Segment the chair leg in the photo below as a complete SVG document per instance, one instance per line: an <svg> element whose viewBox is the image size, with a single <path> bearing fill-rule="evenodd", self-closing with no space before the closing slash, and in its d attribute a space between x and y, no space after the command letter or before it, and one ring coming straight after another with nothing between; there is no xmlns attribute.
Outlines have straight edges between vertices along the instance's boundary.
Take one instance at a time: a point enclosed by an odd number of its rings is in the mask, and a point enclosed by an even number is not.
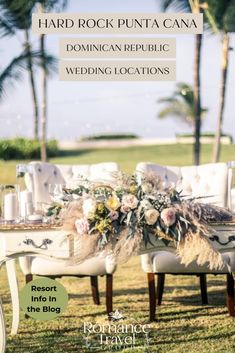
<svg viewBox="0 0 235 353"><path fill-rule="evenodd" d="M234 299L234 279L232 274L227 274L227 304L229 315L234 317L235 316Z"/></svg>
<svg viewBox="0 0 235 353"><path fill-rule="evenodd" d="M165 278L165 274L158 274L157 277L157 305L161 306L162 300L164 289Z"/></svg>
<svg viewBox="0 0 235 353"><path fill-rule="evenodd" d="M150 317L150 321L155 321L156 302L155 282L155 274L153 273L147 273L148 282L149 294L149 307Z"/></svg>
<svg viewBox="0 0 235 353"><path fill-rule="evenodd" d="M98 277L96 276L90 276L91 287L93 300L95 305L100 305L100 301L98 285Z"/></svg>
<svg viewBox="0 0 235 353"><path fill-rule="evenodd" d="M31 274L27 274L25 277L25 282L26 284L32 281L33 279L33 275Z"/></svg>
<svg viewBox="0 0 235 353"><path fill-rule="evenodd" d="M202 304L205 305L203 304L208 304L207 286L206 275L206 274L200 274L199 276L200 282L201 296Z"/></svg>
<svg viewBox="0 0 235 353"><path fill-rule="evenodd" d="M113 310L113 275L111 274L107 274L106 277L106 308L107 314L111 313Z"/></svg>

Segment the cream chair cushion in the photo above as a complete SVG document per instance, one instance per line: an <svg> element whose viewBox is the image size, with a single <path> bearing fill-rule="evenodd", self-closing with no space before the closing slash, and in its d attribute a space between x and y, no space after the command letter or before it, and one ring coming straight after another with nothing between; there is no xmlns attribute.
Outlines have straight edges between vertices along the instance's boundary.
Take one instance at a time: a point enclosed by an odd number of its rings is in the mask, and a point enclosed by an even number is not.
<svg viewBox="0 0 235 353"><path fill-rule="evenodd" d="M182 195L190 197L202 197L201 202L207 203L211 203L226 207L228 206L229 198L228 191L232 185L228 185L229 181L229 175L230 171L226 163L214 163L197 166L185 166L181 167L163 166L151 163L139 163L136 168L136 172L139 177L145 173L152 172L159 176L164 183L168 186L172 183L174 183L179 191L182 190Z"/></svg>
<svg viewBox="0 0 235 353"><path fill-rule="evenodd" d="M81 182L81 178L85 178L93 182L102 182L111 184L115 183L116 173L120 170L117 163L103 163L87 165L54 165L49 163L35 162L29 163L30 169L30 173L26 174L25 181L27 189L33 192L35 206L40 203L50 203L51 201L49 193L49 184L65 184L68 186L73 186L77 183Z"/></svg>
<svg viewBox="0 0 235 353"><path fill-rule="evenodd" d="M157 273L173 273L171 274L184 273L212 273L216 274L229 273L228 266L229 265L232 271L235 271L235 252L226 252L222 254L222 256L225 266L220 270L213 270L215 271L209 269L208 265L198 266L196 262L194 261L186 267L186 266L180 263L180 258L174 253L167 251L159 251L152 253L150 256L149 254L141 255L141 262L142 268L146 273L150 272Z"/></svg>
<svg viewBox="0 0 235 353"><path fill-rule="evenodd" d="M19 259L20 263L21 269L24 274L25 275L29 274L45 276L60 276L67 275L74 276L78 275L85 276L95 276L100 275L111 274L115 272L116 268L116 264L114 260L109 256L104 257L100 256L96 256L86 260L76 265L70 265L63 261L46 259L35 256L28 256Z"/></svg>

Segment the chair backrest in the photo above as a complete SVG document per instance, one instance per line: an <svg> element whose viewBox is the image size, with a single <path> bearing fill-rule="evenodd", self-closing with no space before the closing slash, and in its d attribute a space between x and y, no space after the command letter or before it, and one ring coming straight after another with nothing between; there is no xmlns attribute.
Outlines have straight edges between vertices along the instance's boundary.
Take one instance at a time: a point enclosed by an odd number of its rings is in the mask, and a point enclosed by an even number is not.
<svg viewBox="0 0 235 353"><path fill-rule="evenodd" d="M149 172L156 173L168 187L172 182L176 184L178 191L182 189L182 195L186 195L190 197L202 197L201 202L208 203L212 203L224 207L230 207L231 201L231 191L232 173L230 168L227 163L213 163L196 166L185 166L181 167L163 166L152 163L139 163L136 168L137 175L141 177L144 173Z"/></svg>
<svg viewBox="0 0 235 353"><path fill-rule="evenodd" d="M60 184L73 185L82 178L86 178L91 181L113 183L115 182L115 172L118 172L120 170L117 163L103 163L87 165L54 165L49 163L37 162L29 162L30 169L30 173L27 173L25 177L25 182L27 189L33 192L35 207L39 203L50 203L51 201L49 193L49 184Z"/></svg>

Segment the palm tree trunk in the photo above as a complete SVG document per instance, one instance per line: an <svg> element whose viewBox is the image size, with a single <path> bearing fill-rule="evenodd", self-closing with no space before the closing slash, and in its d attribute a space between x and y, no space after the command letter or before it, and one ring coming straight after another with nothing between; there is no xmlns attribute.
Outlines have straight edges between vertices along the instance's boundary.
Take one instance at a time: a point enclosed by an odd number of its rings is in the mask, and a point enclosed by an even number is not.
<svg viewBox="0 0 235 353"><path fill-rule="evenodd" d="M194 141L193 161L194 165L200 165L200 154L201 146L200 142L201 128L201 91L200 72L201 54L202 38L202 34L197 34L195 38L195 48L194 71L194 110L195 118L194 135L195 143ZM200 5L200 0L190 0L189 3L191 7L193 13L199 13L203 11Z"/></svg>
<svg viewBox="0 0 235 353"><path fill-rule="evenodd" d="M46 138L47 132L47 73L45 59L45 36L43 33L40 37L41 50L42 56L42 76L43 74L42 81L42 110L41 125L42 123L41 130L42 128L41 135L41 159L44 163L47 159L46 140L48 139Z"/></svg>
<svg viewBox="0 0 235 353"><path fill-rule="evenodd" d="M194 150L193 161L195 165L199 165L200 163L200 152L201 146L200 146L201 124L201 99L200 94L201 90L200 73L201 51L202 39L202 34L197 34L195 40L195 51L194 72L194 103L195 121L195 125L194 136L195 140L194 145Z"/></svg>
<svg viewBox="0 0 235 353"><path fill-rule="evenodd" d="M34 134L34 139L37 140L39 139L39 117L38 100L37 96L35 80L33 70L33 66L31 54L31 47L29 37L29 32L27 28L25 31L26 44L25 42L26 49L28 53L28 67L30 82L32 95L34 112L34 130L33 128Z"/></svg>
<svg viewBox="0 0 235 353"><path fill-rule="evenodd" d="M226 90L227 77L229 60L229 41L230 39L228 33L224 33L222 41L222 76L221 85L220 102L220 106L216 129L214 145L213 154L213 162L218 162L220 157L221 147L221 142L222 126L224 113Z"/></svg>

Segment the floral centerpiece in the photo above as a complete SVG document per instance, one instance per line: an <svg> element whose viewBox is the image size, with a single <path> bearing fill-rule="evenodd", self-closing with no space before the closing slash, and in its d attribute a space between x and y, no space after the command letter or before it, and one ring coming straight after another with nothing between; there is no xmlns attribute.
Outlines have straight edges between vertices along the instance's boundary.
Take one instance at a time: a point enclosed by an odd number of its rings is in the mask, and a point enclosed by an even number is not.
<svg viewBox="0 0 235 353"><path fill-rule="evenodd" d="M170 242L174 242L182 261L186 265L195 260L201 265L209 261L210 268L221 268L223 264L221 256L213 247L208 238L209 230L209 222L221 220L231 220L232 216L229 211L214 206L202 204L192 199L186 200L184 196L173 187L165 188L160 179L155 175L147 174L140 177L117 174L115 186L111 185L90 183L86 181L74 189L64 189L64 198L48 210L49 214L53 214L63 220L63 228L72 232L75 237L75 256L74 261L79 262L98 253L111 254L119 261L125 261L132 255L138 253L141 244L154 246L151 239L160 238L166 245Z"/></svg>

